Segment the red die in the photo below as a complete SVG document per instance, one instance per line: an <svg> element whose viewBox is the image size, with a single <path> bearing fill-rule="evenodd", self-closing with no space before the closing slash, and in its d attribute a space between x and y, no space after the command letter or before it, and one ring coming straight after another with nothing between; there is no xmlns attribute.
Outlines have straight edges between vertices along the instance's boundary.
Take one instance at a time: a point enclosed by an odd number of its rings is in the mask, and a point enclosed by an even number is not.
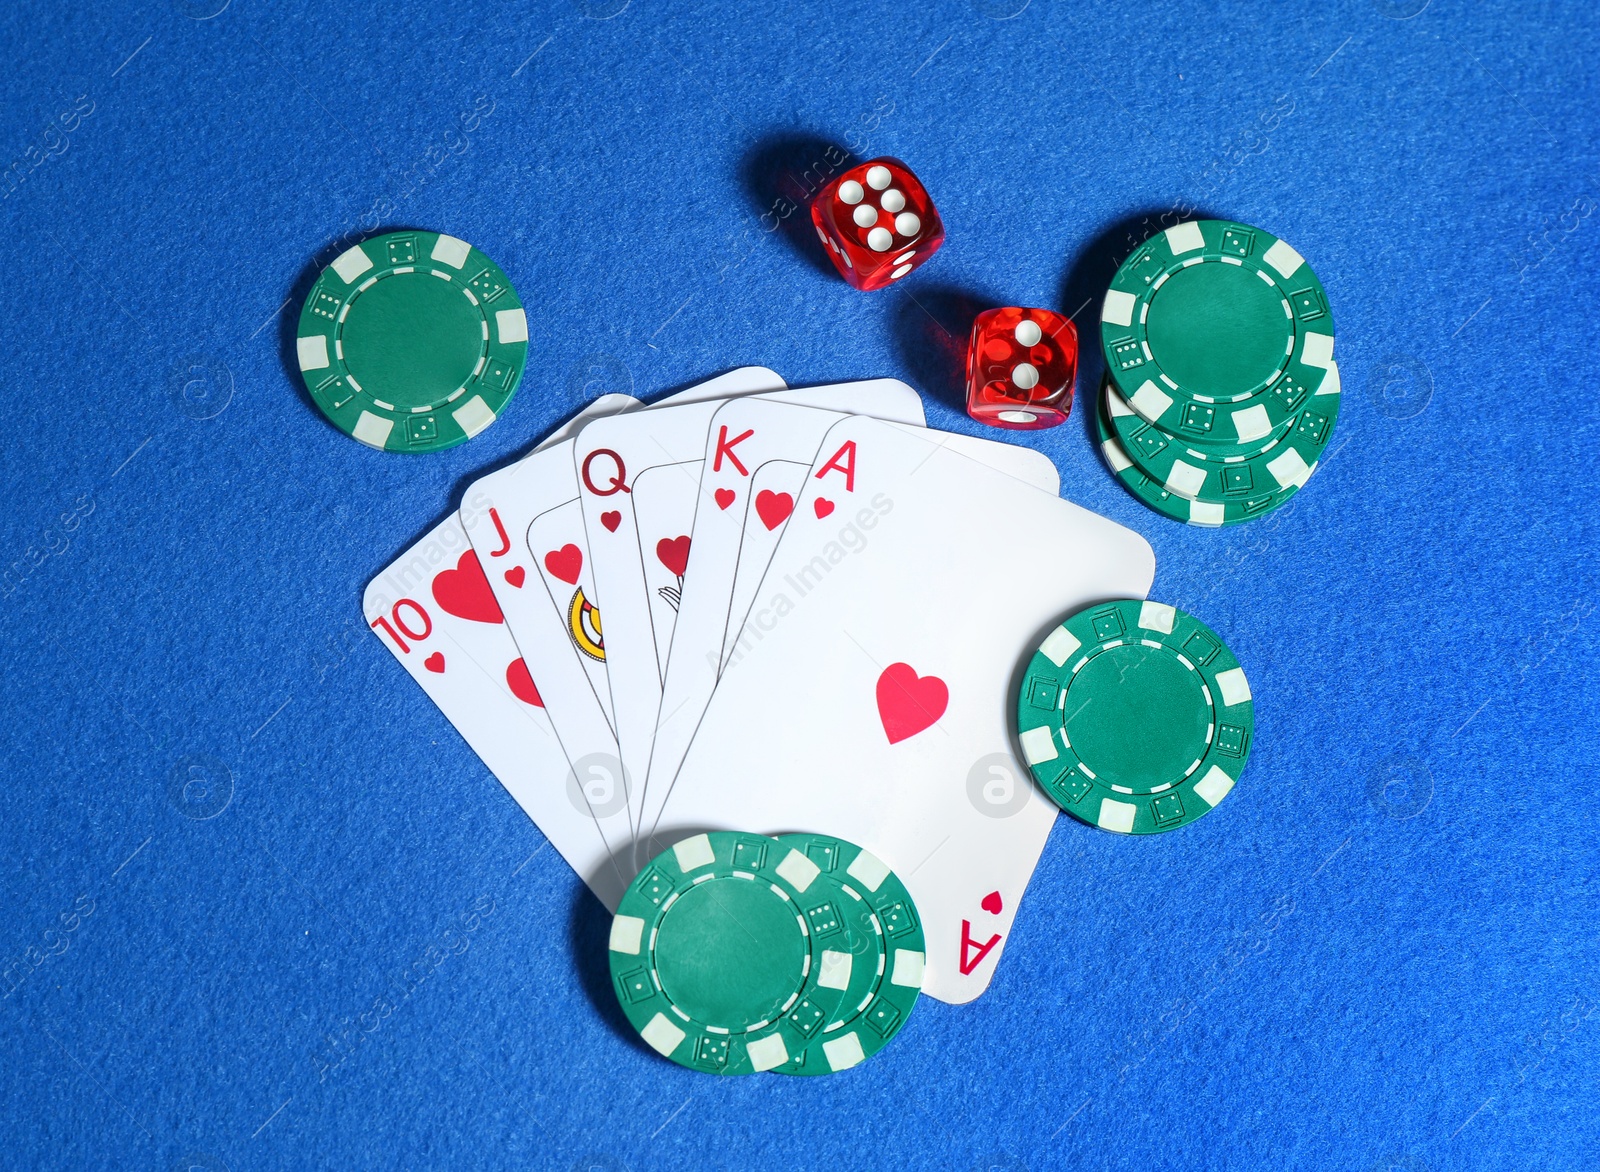
<svg viewBox="0 0 1600 1172"><path fill-rule="evenodd" d="M900 160L885 157L865 162L841 174L818 194L810 211L820 239L842 277L857 290L881 289L926 262L943 243L943 224L929 196L916 176Z"/></svg>
<svg viewBox="0 0 1600 1172"><path fill-rule="evenodd" d="M967 414L988 425L1020 429L1042 429L1064 422L1071 410L1078 349L1076 328L1070 319L1044 309L1007 307L985 311L975 319L969 345L967 379Z"/></svg>

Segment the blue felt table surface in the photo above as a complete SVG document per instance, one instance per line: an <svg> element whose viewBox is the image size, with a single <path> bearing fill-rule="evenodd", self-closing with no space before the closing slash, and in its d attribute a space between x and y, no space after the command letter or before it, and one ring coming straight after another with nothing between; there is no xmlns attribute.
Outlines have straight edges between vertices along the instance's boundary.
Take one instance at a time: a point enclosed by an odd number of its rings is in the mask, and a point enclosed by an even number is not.
<svg viewBox="0 0 1600 1172"><path fill-rule="evenodd" d="M81 1168L1483 1168L1593 1167L1600 1151L1596 757L1600 757L1594 328L1600 231L1600 20L1590 5L1355 0L1315 5L723 3L164 0L102 6L21 0L0 12L3 421L0 632L0 1165ZM1144 533L1158 554L1155 593L1220 630L1250 672L1258 737L1246 776L1219 811L1178 833L1132 840L1059 819L988 994L967 1007L924 1001L892 1048L839 1078L717 1080L672 1067L629 1035L607 984L603 911L363 623L358 598L375 571L457 504L461 490L605 389L651 398L740 364L767 364L795 384L895 375L924 391L931 425L981 434L961 411L944 331L997 303L1075 312L1088 344L1075 412L1060 429L1014 436L1057 462L1065 496ZM1345 402L1328 458L1291 508L1225 532L1185 528L1146 510L1110 477L1091 443L1099 294L1131 244L1188 209L1256 224L1292 241L1324 280L1337 322ZM360 234L405 225L452 232L495 257L529 304L529 371L504 418L475 442L429 458L373 453L334 431L308 402L292 359L298 305L319 267ZM940 206L949 239L934 261L886 293L860 294L832 276L796 202L830 146L908 160ZM216 786L174 794L172 776L193 764Z"/></svg>

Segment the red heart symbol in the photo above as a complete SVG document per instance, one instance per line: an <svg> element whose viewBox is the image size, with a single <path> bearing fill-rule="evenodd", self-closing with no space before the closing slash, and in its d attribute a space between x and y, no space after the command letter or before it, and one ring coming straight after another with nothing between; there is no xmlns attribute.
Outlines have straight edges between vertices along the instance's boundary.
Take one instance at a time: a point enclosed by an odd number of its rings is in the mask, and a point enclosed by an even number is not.
<svg viewBox="0 0 1600 1172"><path fill-rule="evenodd" d="M725 488L719 488L714 492L714 497L719 509L726 510L733 502L737 498L733 490Z"/></svg>
<svg viewBox="0 0 1600 1172"><path fill-rule="evenodd" d="M992 891L981 900L980 906L986 911L994 915L1000 914L1003 909L1003 902L999 891Z"/></svg>
<svg viewBox="0 0 1600 1172"><path fill-rule="evenodd" d="M690 546L690 537L685 534L673 539L664 538L657 542L656 550L657 556L661 563L679 578L684 577Z"/></svg>
<svg viewBox="0 0 1600 1172"><path fill-rule="evenodd" d="M544 707L542 699L527 667L524 660L519 657L507 666L505 676L508 685L515 696L526 703L538 707Z"/></svg>
<svg viewBox="0 0 1600 1172"><path fill-rule="evenodd" d="M445 669L445 662L443 654L437 651L428 656L424 661L424 665L426 669L432 672L442 674Z"/></svg>
<svg viewBox="0 0 1600 1172"><path fill-rule="evenodd" d="M789 517L794 506L793 497L787 493L775 493L769 490L763 490L757 494L755 505L758 516L770 532Z"/></svg>
<svg viewBox="0 0 1600 1172"><path fill-rule="evenodd" d="M544 565L549 573L568 584L576 584L583 564L583 554L579 547L569 542L559 549L547 552L544 558Z"/></svg>
<svg viewBox="0 0 1600 1172"><path fill-rule="evenodd" d="M817 497L814 501L814 511L817 518L821 519L826 517L834 511L835 506L833 502L825 498Z"/></svg>
<svg viewBox="0 0 1600 1172"><path fill-rule="evenodd" d="M876 686L876 699L881 721L890 744L904 740L928 728L944 714L948 701L948 689L943 680L935 676L919 677L912 667L904 663L894 663L881 673Z"/></svg>
<svg viewBox="0 0 1600 1172"><path fill-rule="evenodd" d="M516 566L504 572L504 577L507 582L515 588L520 589L523 585L526 577L525 568L520 566Z"/></svg>
<svg viewBox="0 0 1600 1172"><path fill-rule="evenodd" d="M432 583L432 593L439 606L448 613L459 618L486 623L502 623L503 616L474 551L470 549L462 554L455 569L447 569L436 575Z"/></svg>
<svg viewBox="0 0 1600 1172"><path fill-rule="evenodd" d="M600 518L601 522L609 532L615 532L620 524L621 516L619 511L612 510L602 513Z"/></svg>

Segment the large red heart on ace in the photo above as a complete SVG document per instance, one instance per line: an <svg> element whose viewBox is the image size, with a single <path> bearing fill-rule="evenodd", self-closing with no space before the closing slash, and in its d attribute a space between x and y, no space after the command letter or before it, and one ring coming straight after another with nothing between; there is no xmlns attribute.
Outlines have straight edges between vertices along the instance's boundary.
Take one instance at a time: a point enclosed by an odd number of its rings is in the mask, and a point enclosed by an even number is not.
<svg viewBox="0 0 1600 1172"><path fill-rule="evenodd" d="M894 663L879 675L876 687L876 700L882 724L890 744L898 743L927 729L941 718L948 705L948 690L944 681L936 676L919 677L910 664Z"/></svg>
<svg viewBox="0 0 1600 1172"><path fill-rule="evenodd" d="M502 623L503 616L474 550L468 549L460 558L455 568L442 571L435 576L432 583L432 591L435 601L444 611L458 618L485 623Z"/></svg>
<svg viewBox="0 0 1600 1172"><path fill-rule="evenodd" d="M656 550L657 556L661 563L677 577L682 578L685 574L690 547L690 537L685 534L672 539L664 538L657 542Z"/></svg>

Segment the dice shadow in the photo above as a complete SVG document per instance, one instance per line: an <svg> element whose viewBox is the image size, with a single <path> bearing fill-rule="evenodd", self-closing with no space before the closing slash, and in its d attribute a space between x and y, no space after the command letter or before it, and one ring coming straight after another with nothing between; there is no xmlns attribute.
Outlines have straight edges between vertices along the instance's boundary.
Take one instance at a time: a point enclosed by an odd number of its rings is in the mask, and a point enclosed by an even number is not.
<svg viewBox="0 0 1600 1172"><path fill-rule="evenodd" d="M1099 409L1099 391L1105 368L1099 332L1099 308L1118 266L1146 239L1178 222L1189 219L1230 218L1206 209L1196 209L1176 219L1170 207L1139 210L1111 221L1088 238L1069 258L1059 285L1058 301L1061 313L1076 314L1074 321L1078 331L1079 359L1073 399L1080 423L1092 446L1099 446L1094 416Z"/></svg>
<svg viewBox="0 0 1600 1172"><path fill-rule="evenodd" d="M1016 302L957 285L907 285L894 317L893 330L904 365L921 389L952 410L966 412L966 357L973 322L981 311ZM1104 367L1098 330L1098 309L1118 265L1145 239L1175 222L1169 208L1138 211L1112 220L1088 237L1068 258L1059 281L1055 305L1042 306L1073 317L1078 330L1079 356L1073 401L1082 426L1092 442L1096 441L1093 415ZM1196 210L1190 218L1226 218L1204 210Z"/></svg>
<svg viewBox="0 0 1600 1172"><path fill-rule="evenodd" d="M904 286L891 324L903 363L920 389L951 409L964 413L966 408L966 358L973 322L980 313L1004 302L958 286L931 285L914 288Z"/></svg>
<svg viewBox="0 0 1600 1172"><path fill-rule="evenodd" d="M740 168L742 182L760 226L766 235L782 235L793 251L818 272L837 278L837 272L819 241L809 212L812 199L831 179L860 160L844 147L819 135L785 131L761 137L743 159Z"/></svg>

